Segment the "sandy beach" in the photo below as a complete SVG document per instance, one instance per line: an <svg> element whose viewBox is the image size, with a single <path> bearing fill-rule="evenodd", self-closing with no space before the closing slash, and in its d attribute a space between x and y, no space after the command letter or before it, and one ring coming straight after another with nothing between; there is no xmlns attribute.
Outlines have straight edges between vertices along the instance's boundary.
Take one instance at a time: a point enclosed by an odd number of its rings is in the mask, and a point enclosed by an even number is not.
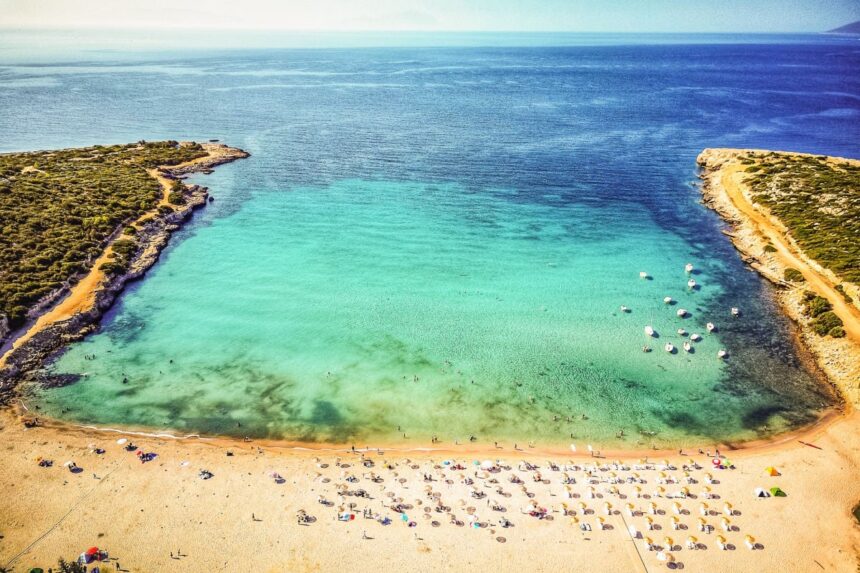
<svg viewBox="0 0 860 573"><path fill-rule="evenodd" d="M106 550L125 571L213 571L242 569L265 571L372 571L396 569L465 571L480 568L545 571L598 569L604 571L649 571L668 565L645 547L644 536L665 551L667 535L675 542L674 565L695 571L856 571L860 533L849 510L860 496L858 472L858 417L853 414L821 429L820 433L774 447L732 452L728 459L736 469L712 469L713 458L692 451L668 456L669 469L660 457L640 457L594 458L585 453L555 458L556 471L544 456L507 449L463 455L455 451L394 452L304 451L221 440L177 440L127 436L141 451L158 454L146 464L116 442L122 434L81 429L44 427L26 429L7 409L2 416L4 451L0 485L5 493L0 535L0 564L13 564L16 571L53 564L60 555L70 559L93 545ZM780 487L788 496L756 498L754 489ZM474 463L489 459L511 467L486 473ZM698 531L703 501L708 504L710 532ZM728 532L722 527L726 501L733 505ZM72 474L63 464L73 460L82 471ZM301 509L311 516L312 523L297 523ZM685 487L690 491L686 499L668 498ZM687 538L698 537L699 549L688 549ZM532 501L546 515L529 516ZM39 457L53 460L53 467L39 467ZM355 516L350 522L337 520L342 511ZM746 535L755 537L756 549L746 547ZM197 475L204 468L214 475L205 481ZM717 547L719 535L726 539L727 551ZM630 538L631 524L644 538ZM338 494L363 490L368 497ZM476 527L470 522L469 507L474 507ZM781 475L767 476L767 467L774 467ZM524 468L523 460L536 465L536 471ZM701 469L682 469L695 461ZM714 499L703 499L708 486ZM565 486L564 474L576 482ZM318 503L321 495L333 505ZM445 510L436 512L437 498ZM502 528L503 517L513 524ZM510 481L515 474L523 485Z"/></svg>

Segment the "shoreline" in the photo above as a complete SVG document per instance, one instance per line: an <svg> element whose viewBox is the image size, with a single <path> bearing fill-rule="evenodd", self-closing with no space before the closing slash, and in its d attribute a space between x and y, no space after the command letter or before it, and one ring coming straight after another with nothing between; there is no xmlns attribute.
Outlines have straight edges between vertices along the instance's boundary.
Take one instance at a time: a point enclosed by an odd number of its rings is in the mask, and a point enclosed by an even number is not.
<svg viewBox="0 0 860 573"><path fill-rule="evenodd" d="M16 395L18 385L37 371L71 342L79 340L97 329L102 317L111 307L129 282L140 279L158 259L173 233L181 227L198 208L205 206L209 197L208 188L197 185L188 186L185 205L174 206L170 212L162 213L158 209L166 204L172 181L197 172L210 173L214 167L250 156L247 152L218 143L200 143L207 155L180 164L159 166L146 172L162 186L162 195L157 205L133 221L121 224L107 240L105 248L87 272L69 290L64 286L54 303L39 309L34 318L3 342L3 347L8 348L0 357L0 404L7 402ZM113 245L126 225L140 225L138 237L139 243L127 270L121 274L110 276L101 271L100 265L110 257Z"/></svg>
<svg viewBox="0 0 860 573"><path fill-rule="evenodd" d="M431 455L473 455L483 457L492 457L501 455L530 457L538 456L556 458L592 458L587 449L587 440L577 439L577 450L573 451L570 446L560 443L512 448L512 443L504 442L497 447L491 442L437 443L417 441L413 444L401 441L367 440L340 443L323 441L307 442L278 438L240 438L236 436L193 432L184 434L172 429L119 425L111 426L74 422L43 415L28 408L19 396L18 403L0 407L0 414L5 412L21 420L39 419L40 427L59 433L81 433L95 436L109 434L121 436L168 440L178 443L188 442L205 443L223 450L260 447L272 451L310 453L352 452L353 444L356 452L382 452L395 456L426 454ZM811 441L817 436L850 417L853 411L834 406L823 410L816 420L796 428L767 437L741 441L703 440L690 445L654 448L604 448L594 441L595 458L630 459L677 456L679 451L694 453L698 450L719 450L732 455L773 451L789 446L796 442Z"/></svg>
<svg viewBox="0 0 860 573"><path fill-rule="evenodd" d="M726 232L745 262L776 287L776 299L781 309L797 327L801 350L809 352L826 380L842 399L846 415L852 412L860 403L860 311L852 304L845 301L835 288L835 283L846 284L853 290L856 286L839 281L837 277L806 256L793 240L780 220L757 205L748 197L748 189L743 181L745 165L740 163L740 157L762 155L773 152L765 150L712 148L703 150L696 161L701 168L703 203L718 213L731 230ZM837 339L816 335L811 328L811 320L802 313L802 297L805 290L811 290L828 299L834 305L834 311L843 321L847 336ZM796 268L806 280L798 284L788 283L781 278L786 268ZM841 158L828 158L833 161L848 162L859 165L860 161ZM804 156L809 154L785 152L779 154ZM765 248L768 244L776 250L768 254Z"/></svg>

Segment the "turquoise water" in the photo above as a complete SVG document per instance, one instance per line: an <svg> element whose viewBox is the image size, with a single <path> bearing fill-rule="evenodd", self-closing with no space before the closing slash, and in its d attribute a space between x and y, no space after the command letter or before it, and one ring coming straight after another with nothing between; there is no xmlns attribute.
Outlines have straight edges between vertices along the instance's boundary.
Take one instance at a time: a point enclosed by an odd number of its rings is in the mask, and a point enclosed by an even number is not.
<svg viewBox="0 0 860 573"><path fill-rule="evenodd" d="M752 405L768 406L769 398L715 391L727 369L715 355L724 345L719 334L705 335L692 354L668 354L660 348L668 340L680 348L679 326L703 333L705 320L730 321L728 308L715 317L704 311L721 290L704 271L695 275L702 288L690 291L683 265L697 256L678 238L656 232L647 211L609 202L605 207L543 206L512 201L515 192L500 190L472 194L459 186L348 180L323 188L301 188L253 196L235 213L201 229L170 254L162 267L127 297L107 332L72 348L56 365L56 371L84 373L86 381L50 392L51 404L75 408L74 417L114 425L132 420L159 427L333 441L392 436L398 428L414 438L547 440L575 437L606 439L623 429L635 440L645 439L639 431L669 433L675 411L695 412L695 424L704 435L734 435ZM653 324L661 338L649 342L642 327ZM692 318L677 318L678 307L689 309ZM638 269L648 269L654 280L641 280ZM618 211L625 210L624 231L618 228ZM677 299L677 307L663 304L664 295ZM656 349L648 355L640 350L646 342Z"/></svg>
<svg viewBox="0 0 860 573"><path fill-rule="evenodd" d="M756 438L810 421L834 400L802 364L768 286L745 267L693 187L696 154L706 146L750 146L855 156L860 110L856 51L841 39L774 38L773 45L748 44L331 50L268 50L83 54L73 63L0 65L0 102L15 113L0 116L3 150L163 138L223 139L254 154L194 180L210 186L216 200L174 236L158 264L107 314L100 332L73 346L51 366L52 373L80 376L78 382L60 389L31 388L31 401L46 413L76 422L311 441L428 443L433 435L443 441L594 442L604 447L689 444ZM680 327L705 335L690 355L681 350ZM687 289L686 262L695 264L698 290ZM642 329L651 323L662 336L648 342ZM680 349L674 355L662 350L668 340ZM741 319L729 316L732 305L744 310ZM730 351L729 361L716 359L720 348ZM718 332L705 334L707 321L718 324ZM674 315L679 307L691 311L685 320Z"/></svg>

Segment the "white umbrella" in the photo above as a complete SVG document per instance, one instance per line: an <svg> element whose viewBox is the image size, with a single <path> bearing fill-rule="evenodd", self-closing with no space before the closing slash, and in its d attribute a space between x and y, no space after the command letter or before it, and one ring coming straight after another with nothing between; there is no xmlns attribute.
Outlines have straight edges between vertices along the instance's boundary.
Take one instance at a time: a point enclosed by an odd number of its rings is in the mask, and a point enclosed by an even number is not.
<svg viewBox="0 0 860 573"><path fill-rule="evenodd" d="M121 438L116 441L117 444L122 445L126 444L128 440L125 438Z"/></svg>

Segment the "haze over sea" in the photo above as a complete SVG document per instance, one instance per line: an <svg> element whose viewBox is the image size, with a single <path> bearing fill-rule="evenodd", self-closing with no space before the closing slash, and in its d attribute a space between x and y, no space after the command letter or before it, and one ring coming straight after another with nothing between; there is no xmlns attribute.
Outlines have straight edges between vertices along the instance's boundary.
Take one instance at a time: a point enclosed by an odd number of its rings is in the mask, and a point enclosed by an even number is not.
<svg viewBox="0 0 860 573"><path fill-rule="evenodd" d="M302 440L423 443L469 439L633 447L750 439L810 421L833 399L798 358L788 322L771 301L771 288L741 262L717 217L699 203L694 157L705 147L758 147L857 157L860 128L860 42L835 36L649 36L507 35L330 36L329 47L306 49L240 36L184 38L123 37L137 47L107 50L93 41L56 33L3 35L0 50L0 151L11 151L163 139L221 140L252 152L252 157L192 180L210 187L216 200L179 231L145 279L130 287L106 317L100 332L71 347L53 366L54 372L82 375L76 384L50 390L32 389L32 400L47 414L84 423ZM691 354L663 352L667 340L680 347L679 327L706 335ZM699 290L688 290L685 263L694 263ZM648 342L642 328L651 323L661 336ZM707 321L718 324L715 334L704 334ZM677 308L689 309L691 318L677 318Z"/></svg>

